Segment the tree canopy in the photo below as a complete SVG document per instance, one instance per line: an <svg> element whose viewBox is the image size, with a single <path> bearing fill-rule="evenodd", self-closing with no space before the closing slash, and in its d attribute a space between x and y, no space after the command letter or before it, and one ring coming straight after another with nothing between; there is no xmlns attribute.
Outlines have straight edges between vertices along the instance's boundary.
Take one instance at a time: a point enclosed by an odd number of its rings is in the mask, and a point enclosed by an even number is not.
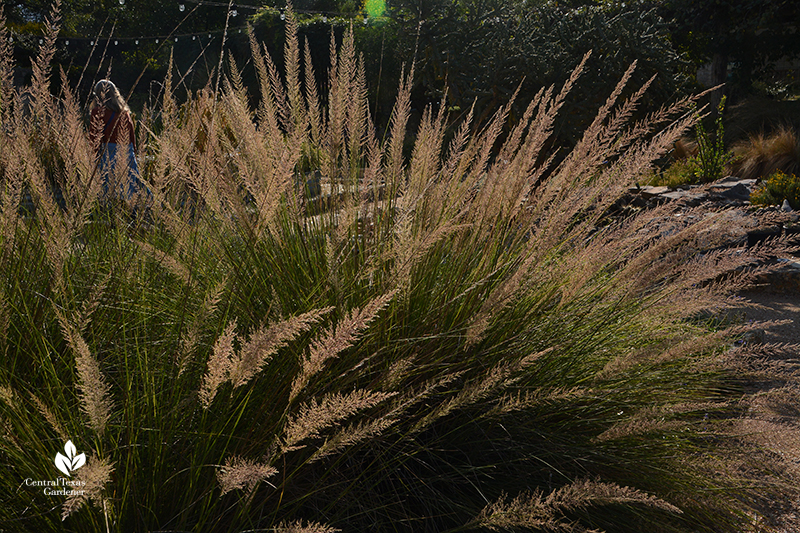
<svg viewBox="0 0 800 533"><path fill-rule="evenodd" d="M697 62L718 61L726 66L729 61L735 62L734 81L739 88L749 90L756 76L763 76L775 61L785 57L797 57L800 53L800 37L798 31L800 24L800 4L793 0L707 0L698 2L693 0L661 0L656 3L661 13L669 22L673 41L677 49L685 52ZM726 67L718 73L717 82L725 82Z"/></svg>
<svg viewBox="0 0 800 533"><path fill-rule="evenodd" d="M800 39L797 35L800 4L791 0L644 0L623 2L616 0L374 0L294 0L293 7L300 14L301 34L313 44L317 71L324 72L330 32L340 35L356 15L371 14L367 25L357 24L356 32L378 109L388 110L403 65L416 64L414 99L419 104L440 101L446 93L446 104L454 110L466 110L476 101L478 112L487 117L520 88L519 101L523 104L542 86L560 82L590 48L593 52L582 84L583 98L566 117L581 115L596 105L596 95L606 93L633 61L638 61L634 82L640 84L657 74L649 95L653 104L692 88L690 81L697 66L714 60L717 82L727 81L747 92L755 80L765 77L776 59L800 56ZM61 37L83 39L85 46L62 51L55 59L74 68L107 69L88 60L89 39L113 36L120 39L206 32L220 36L226 20L226 2L143 0L61 0ZM185 71L203 52L208 41L191 46L184 43L123 43L106 54L117 73L133 80L144 67L163 74L171 49ZM256 5L238 4L239 17L228 22L243 32L247 21L255 25L258 37L268 43L277 58L282 48L283 20L278 16L286 0L262 0ZM51 6L48 0L23 0L5 4L6 17L15 34L35 36L17 41L19 65L36 50L36 37ZM209 72L219 45L205 51L205 72ZM733 80L725 79L730 61L734 65ZM245 38L238 48L247 53Z"/></svg>
<svg viewBox="0 0 800 533"><path fill-rule="evenodd" d="M200 31L218 27L225 22L225 7L210 5L202 5L197 2L184 2L156 0L60 0L61 24L61 35L65 37L95 37L102 31L107 35L113 26L115 37L136 37L146 35L168 35L178 28L183 32ZM43 22L53 6L53 2L45 0L26 0L9 3L5 6L7 20L12 27L27 26L31 30ZM197 9L196 16L187 16Z"/></svg>

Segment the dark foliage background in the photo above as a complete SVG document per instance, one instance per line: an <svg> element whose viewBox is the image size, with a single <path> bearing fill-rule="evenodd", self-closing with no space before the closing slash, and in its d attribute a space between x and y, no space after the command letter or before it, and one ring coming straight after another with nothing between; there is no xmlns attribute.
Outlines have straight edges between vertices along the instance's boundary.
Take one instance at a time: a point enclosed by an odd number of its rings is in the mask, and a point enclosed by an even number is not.
<svg viewBox="0 0 800 533"><path fill-rule="evenodd" d="M556 125L556 141L573 145L606 94L633 61L638 61L632 87L656 76L643 107L652 108L699 90L694 75L700 65L712 64L714 83L725 83L730 105L775 81L775 62L790 60L800 55L800 40L797 35L800 7L793 1L656 0L627 2L603 0L548 1L536 0L389 0L382 15L365 18L367 3L359 0L296 0L293 7L298 13L300 39L309 43L320 87L329 66L329 45L332 33L340 43L344 30L353 23L358 48L363 54L373 117L380 131L385 131L403 68L415 64L411 125L413 131L426 105L445 103L454 122L464 117L474 103L477 129L519 90L510 125L540 88L561 83L588 50L594 51L575 96ZM127 1L62 0L61 5L61 30L55 62L64 68L79 94L87 94L94 80L110 75L129 96L135 111L157 100L171 54L179 97L201 88L218 65L227 13L227 2ZM224 49L242 66L246 83L255 77L247 52L248 24L282 67L285 1L266 0L235 5L238 16L227 18L229 33ZM18 83L25 82L31 73L26 68L36 50L51 3L41 0L6 3L5 9L14 40ZM790 92L798 80L783 80L784 90Z"/></svg>

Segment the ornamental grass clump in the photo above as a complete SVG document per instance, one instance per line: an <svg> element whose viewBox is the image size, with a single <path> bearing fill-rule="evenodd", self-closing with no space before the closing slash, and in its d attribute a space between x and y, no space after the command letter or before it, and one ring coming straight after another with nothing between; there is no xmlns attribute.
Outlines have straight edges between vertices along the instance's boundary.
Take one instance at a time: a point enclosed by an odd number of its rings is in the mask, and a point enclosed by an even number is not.
<svg viewBox="0 0 800 533"><path fill-rule="evenodd" d="M329 65L313 65L287 13L286 72L280 74L264 46L251 42L260 100L253 109L236 65L184 102L174 101L169 77L159 110L147 110L141 153L151 160L143 177L153 194L148 213L102 194L78 101L65 82L59 95L47 93L50 38L37 60L35 117L29 117L11 84L11 56L1 58L3 140L0 144L0 443L0 521L17 531L199 531L453 531L472 530L741 531L761 526L760 504L791 491L790 470L742 435L737 420L748 408L741 381L767 374L750 346L732 351L730 341L761 325L712 320L758 272L739 268L761 258L759 250L696 252L697 236L715 217L684 217L668 236L662 230L666 206L625 220L608 220L608 206L694 123L690 98L653 112L644 122L629 123L646 86L622 100L630 69L573 151L557 165L545 151L555 117L580 77L582 62L562 87L543 88L505 136L510 103L480 129L469 119L451 129L444 108L425 111L409 154L405 152L413 67L403 79L386 138L378 138L371 123L363 67L349 32L342 43L331 40ZM84 493L50 494L34 483L59 477L53 459L68 438L88 460L69 478L85 483ZM310 146L318 158L322 196L309 197L298 169ZM37 153L43 134L53 139L62 165ZM33 212L18 209L25 190L31 191ZM316 71L327 71L326 90L317 85Z"/></svg>
<svg viewBox="0 0 800 533"><path fill-rule="evenodd" d="M783 125L770 134L761 133L750 135L747 140L740 141L734 145L734 153L736 157L733 166L733 173L742 178L760 179L773 175L777 170L787 174L800 174L800 135L795 128Z"/></svg>

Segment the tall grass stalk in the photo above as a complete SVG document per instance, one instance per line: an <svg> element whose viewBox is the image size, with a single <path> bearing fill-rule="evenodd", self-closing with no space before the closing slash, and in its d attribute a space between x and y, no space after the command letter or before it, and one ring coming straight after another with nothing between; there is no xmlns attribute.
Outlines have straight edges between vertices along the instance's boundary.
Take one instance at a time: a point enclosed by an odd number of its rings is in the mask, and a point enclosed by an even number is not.
<svg viewBox="0 0 800 533"><path fill-rule="evenodd" d="M387 138L379 139L371 122L362 63L350 31L341 44L332 40L327 88L317 87L307 46L298 43L292 12L288 13L285 75L280 74L265 48L251 41L260 100L253 109L235 66L185 102L174 101L168 78L162 108L146 112L140 156L154 201L146 217L121 200L102 197L77 98L66 85L58 99L46 90L51 37L40 53L32 115L8 83L13 62L0 34L3 127L0 160L0 523L17 531L439 531L511 529L641 531L742 531L753 525L759 501L781 490L781 472L735 432L732 421L742 412L741 377L756 373L745 350L731 354L728 342L747 328L697 318L730 304L728 294L749 282L746 266L759 252L695 254L694 239L710 222L698 216L667 238L659 235L663 208L626 220L608 221L607 208L694 122L690 99L653 112L644 122L629 123L643 90L623 101L628 73L572 153L557 164L545 153L554 118L580 76L581 63L563 87L546 87L504 136L510 104L473 135L472 118L451 130L444 108L425 110L410 155L405 152L413 68L401 83ZM72 477L86 484L84 494L49 495L29 482L59 477L53 461L68 439L89 459ZM313 154L327 197L304 194L303 155ZM757 481L772 472L774 484Z"/></svg>

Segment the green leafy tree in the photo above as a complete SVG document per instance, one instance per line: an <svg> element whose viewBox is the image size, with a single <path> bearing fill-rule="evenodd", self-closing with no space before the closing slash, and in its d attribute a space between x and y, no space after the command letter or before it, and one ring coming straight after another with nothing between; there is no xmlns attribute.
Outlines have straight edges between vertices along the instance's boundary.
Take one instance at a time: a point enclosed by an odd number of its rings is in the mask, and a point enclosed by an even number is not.
<svg viewBox="0 0 800 533"><path fill-rule="evenodd" d="M226 11L224 7L205 5L195 3L159 0L99 0L62 0L60 4L61 18L60 36L92 37L102 30L106 36L111 27L115 27L114 34L121 37L134 37L146 35L167 35L179 27L181 32L199 31L220 27L225 21ZM53 2L45 0L31 0L22 2L14 2L5 6L7 21L12 28L26 26L32 30L41 25L53 6ZM185 10L179 9L182 4Z"/></svg>
<svg viewBox="0 0 800 533"><path fill-rule="evenodd" d="M17 2L3 7L8 19L7 26L14 34L14 55L23 72L38 52L46 20L58 12L59 30L54 57L54 66L65 70L71 83L81 82L78 94L87 95L95 79L110 75L125 93L130 94L134 108L139 109L145 99L158 96L171 56L177 71L182 74L192 71L193 75L184 80L180 88L199 88L208 78L208 74L218 63L221 40L221 29L225 27L227 12L225 5L208 5L198 2L183 2L160 0L105 0L94 2L86 0L63 0L59 3L38 0L29 2ZM170 35L200 34L213 33L214 42L210 39L165 39ZM230 35L225 46L235 54L242 40ZM244 11L241 17L229 19L231 27L243 26L246 18ZM52 90L58 90L59 78L55 75ZM17 82L24 85L29 81L22 76Z"/></svg>
<svg viewBox="0 0 800 533"><path fill-rule="evenodd" d="M633 61L638 61L633 83L642 84L657 74L647 104L661 104L686 88L685 65L671 44L666 23L654 9L628 8L608 4L577 7L559 6L553 3L527 3L516 0L439 0L421 3L408 0L397 0L391 4L393 17L400 25L399 56L417 59L417 94L424 92L430 100L437 100L446 90L449 106L466 110L476 101L478 115L485 120L519 89L518 102L522 108L541 87L561 82L589 50L593 51L577 90L580 95L567 111L557 129L561 141L574 143L602 103L602 94L608 94Z"/></svg>
<svg viewBox="0 0 800 533"><path fill-rule="evenodd" d="M711 62L713 83L718 84L727 82L727 67L730 62L734 63L733 81L740 89L749 90L754 80L763 75L773 62L786 56L797 57L800 53L800 39L797 22L800 18L800 4L793 0L703 0L662 0L657 3L660 12L669 22L675 46L685 51L698 62Z"/></svg>

